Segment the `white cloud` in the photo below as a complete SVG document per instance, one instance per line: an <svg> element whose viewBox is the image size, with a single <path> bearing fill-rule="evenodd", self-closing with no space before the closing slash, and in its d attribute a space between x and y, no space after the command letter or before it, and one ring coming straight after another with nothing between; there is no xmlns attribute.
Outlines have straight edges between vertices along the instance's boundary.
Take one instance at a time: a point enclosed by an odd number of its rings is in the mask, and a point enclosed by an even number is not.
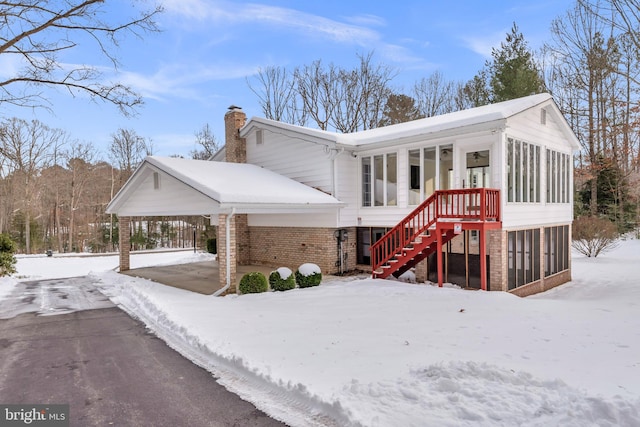
<svg viewBox="0 0 640 427"><path fill-rule="evenodd" d="M212 65L189 64L191 65L170 65L162 67L152 75L146 75L134 72L121 72L119 78L125 84L130 86L147 98L159 100L163 100L168 97L176 97L184 99L200 99L204 98L197 85L211 81L241 78L254 73L258 66L253 65L223 64Z"/></svg>
<svg viewBox="0 0 640 427"><path fill-rule="evenodd" d="M299 11L294 9L251 3L243 4L235 2L226 2L222 1L206 2L202 0L164 0L165 10L174 14L201 21L206 21L210 25L212 20L215 24L250 23L264 24L279 28L287 28L313 36L323 36L339 42L347 42L359 45L369 44L380 39L380 34L362 25L354 25ZM372 24L379 25L384 21L372 15L363 15L359 18L349 18L363 24Z"/></svg>
<svg viewBox="0 0 640 427"><path fill-rule="evenodd" d="M359 15L349 17L344 17L345 21L358 25L375 26L386 26L386 20L383 18L375 15L367 14Z"/></svg>
<svg viewBox="0 0 640 427"><path fill-rule="evenodd" d="M479 36L461 36L460 38L469 49L478 54L483 56L488 59L491 58L492 49L500 46L501 42L505 39L505 34L510 30L504 29L499 31Z"/></svg>

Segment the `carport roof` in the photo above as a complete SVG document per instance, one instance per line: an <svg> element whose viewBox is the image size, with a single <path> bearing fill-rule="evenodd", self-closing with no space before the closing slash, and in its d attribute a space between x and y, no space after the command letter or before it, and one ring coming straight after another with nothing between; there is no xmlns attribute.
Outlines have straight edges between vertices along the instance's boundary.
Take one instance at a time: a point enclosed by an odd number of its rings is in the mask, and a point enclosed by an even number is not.
<svg viewBox="0 0 640 427"><path fill-rule="evenodd" d="M106 212L127 216L150 215L174 215L211 214L230 212L233 208L238 213L288 213L315 210L337 209L345 205L330 195L269 170L250 164L149 156L144 160L124 186L107 206ZM166 185L159 185L161 177L168 181ZM153 177L156 172L160 178ZM194 204L189 206L191 200Z"/></svg>

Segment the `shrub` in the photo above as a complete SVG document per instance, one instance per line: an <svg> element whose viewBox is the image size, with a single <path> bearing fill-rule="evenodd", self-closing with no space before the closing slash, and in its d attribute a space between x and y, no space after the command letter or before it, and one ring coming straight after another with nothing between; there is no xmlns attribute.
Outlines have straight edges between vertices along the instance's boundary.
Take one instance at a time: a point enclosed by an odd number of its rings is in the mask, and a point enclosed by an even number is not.
<svg viewBox="0 0 640 427"><path fill-rule="evenodd" d="M0 234L0 277L12 274L16 272L15 266L16 262L16 259L14 255L15 249L15 245L14 243L7 234Z"/></svg>
<svg viewBox="0 0 640 427"><path fill-rule="evenodd" d="M305 288L309 287L318 286L322 280L322 276L320 268L315 264L310 263L306 263L301 265L298 269L295 274L296 282L300 288Z"/></svg>
<svg viewBox="0 0 640 427"><path fill-rule="evenodd" d="M573 221L572 236L572 246L578 251L588 257L597 257L598 255L616 247L618 234L615 224L606 219L592 216L582 216Z"/></svg>
<svg viewBox="0 0 640 427"><path fill-rule="evenodd" d="M269 277L269 285L273 291L284 291L294 289L296 285L295 277L290 269L285 267L281 267L271 273Z"/></svg>
<svg viewBox="0 0 640 427"><path fill-rule="evenodd" d="M206 246L207 244L207 252L213 254L217 254L217 242L216 238L209 238L211 239L207 239Z"/></svg>
<svg viewBox="0 0 640 427"><path fill-rule="evenodd" d="M239 286L240 294L259 293L266 292L268 289L268 283L266 278L263 273L257 272L251 272L244 275L241 280Z"/></svg>

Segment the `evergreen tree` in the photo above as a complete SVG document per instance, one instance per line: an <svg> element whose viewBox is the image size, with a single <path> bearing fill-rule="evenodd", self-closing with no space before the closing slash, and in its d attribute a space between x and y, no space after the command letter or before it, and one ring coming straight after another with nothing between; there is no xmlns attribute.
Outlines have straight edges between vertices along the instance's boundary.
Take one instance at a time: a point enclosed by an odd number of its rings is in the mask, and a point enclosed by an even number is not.
<svg viewBox="0 0 640 427"><path fill-rule="evenodd" d="M12 274L16 272L15 268L16 260L14 255L15 249L14 243L7 234L0 234L0 277Z"/></svg>
<svg viewBox="0 0 640 427"><path fill-rule="evenodd" d="M462 93L466 101L470 107L477 107L489 104L491 101L490 91L488 85L487 69L483 68L479 73L475 75L473 79L466 83L462 89Z"/></svg>
<svg viewBox="0 0 640 427"><path fill-rule="evenodd" d="M380 127L415 120L423 117L420 113L414 98L403 94L391 94L388 98L383 111L379 124Z"/></svg>
<svg viewBox="0 0 640 427"><path fill-rule="evenodd" d="M511 32L507 34L506 41L501 43L500 49L492 48L493 61L486 63L489 75L489 85L491 102L499 102L544 92L545 88L543 77L522 34L514 22Z"/></svg>

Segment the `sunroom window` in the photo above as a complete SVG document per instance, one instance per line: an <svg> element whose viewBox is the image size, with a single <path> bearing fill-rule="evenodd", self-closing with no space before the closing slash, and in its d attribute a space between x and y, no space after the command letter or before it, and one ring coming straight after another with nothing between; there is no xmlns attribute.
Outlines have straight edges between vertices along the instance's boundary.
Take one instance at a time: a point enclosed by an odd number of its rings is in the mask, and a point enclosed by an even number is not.
<svg viewBox="0 0 640 427"><path fill-rule="evenodd" d="M361 162L362 198L362 206L397 206L397 153L389 153L379 155L362 157Z"/></svg>

